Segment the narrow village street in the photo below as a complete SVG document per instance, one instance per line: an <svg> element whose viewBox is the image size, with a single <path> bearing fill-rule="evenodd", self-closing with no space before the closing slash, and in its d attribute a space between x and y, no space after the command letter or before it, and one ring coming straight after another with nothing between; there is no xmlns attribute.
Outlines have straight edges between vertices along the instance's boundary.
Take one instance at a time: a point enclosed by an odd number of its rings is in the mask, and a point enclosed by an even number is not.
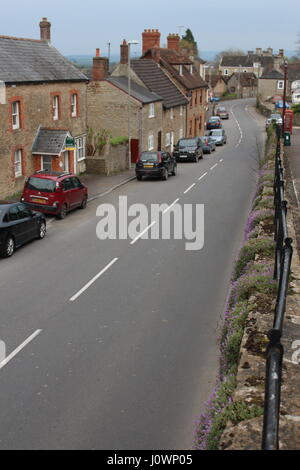
<svg viewBox="0 0 300 470"><path fill-rule="evenodd" d="M207 399L216 378L220 313L224 307L233 264L243 238L243 232L255 185L259 156L263 151L264 132L263 119L257 121L251 110L255 103L254 99L227 101L230 119L222 123L227 135L227 143L197 163L178 163L178 176L170 177L167 182L159 180L132 181L89 203L86 210L70 213L64 221L53 220L49 225L46 239L39 243L32 243L18 250L11 259L1 261L0 281L1 297L1 338L6 342L8 355L29 338L33 339L0 371L0 445L3 449L192 449L195 426L202 405ZM97 207L104 203L118 207L119 196L128 196L128 204L141 203L148 207L154 203L205 204L205 238L203 250L186 252L183 240L137 240L134 244L127 240L99 240L96 235ZM99 278L82 290L98 273Z"/></svg>

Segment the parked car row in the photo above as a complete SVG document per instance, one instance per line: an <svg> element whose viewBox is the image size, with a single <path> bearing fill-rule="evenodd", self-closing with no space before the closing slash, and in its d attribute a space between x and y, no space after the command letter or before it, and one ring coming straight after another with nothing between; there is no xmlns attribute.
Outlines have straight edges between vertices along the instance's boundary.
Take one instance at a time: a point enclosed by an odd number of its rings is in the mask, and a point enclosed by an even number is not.
<svg viewBox="0 0 300 470"><path fill-rule="evenodd" d="M206 131L206 135L201 137L191 138L181 138L174 147L172 155L168 152L164 151L146 151L141 153L136 163L136 169L135 167L137 181L141 181L145 176L158 177L166 181L170 175L177 175L177 162L186 161L198 162L203 156L204 153L210 153L216 150L216 146L227 144L227 137L224 129L215 129Z"/></svg>
<svg viewBox="0 0 300 470"><path fill-rule="evenodd" d="M87 206L88 192L87 187L83 185L77 176L71 173L65 172L55 172L39 171L29 177L26 181L20 202L14 203L4 202L0 203L0 256L5 257L9 257L13 255L15 249L36 238L44 239L46 232L46 218L44 214L51 214L61 219L65 219L67 212L77 208L83 209Z"/></svg>

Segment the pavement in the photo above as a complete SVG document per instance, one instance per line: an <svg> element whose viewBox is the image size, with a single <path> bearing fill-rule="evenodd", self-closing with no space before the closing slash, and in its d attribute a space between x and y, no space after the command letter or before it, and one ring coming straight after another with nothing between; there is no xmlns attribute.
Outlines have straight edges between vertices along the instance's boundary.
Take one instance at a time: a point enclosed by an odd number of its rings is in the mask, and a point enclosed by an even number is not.
<svg viewBox="0 0 300 470"><path fill-rule="evenodd" d="M130 181L135 179L135 172L134 165L131 169L115 174L107 176L105 175L88 174L84 174L80 176L80 180L88 187L89 201L94 199L105 195Z"/></svg>
<svg viewBox="0 0 300 470"><path fill-rule="evenodd" d="M300 127L295 127L291 136L291 146L284 147L284 153L288 158L289 162L292 181L297 202L300 208Z"/></svg>

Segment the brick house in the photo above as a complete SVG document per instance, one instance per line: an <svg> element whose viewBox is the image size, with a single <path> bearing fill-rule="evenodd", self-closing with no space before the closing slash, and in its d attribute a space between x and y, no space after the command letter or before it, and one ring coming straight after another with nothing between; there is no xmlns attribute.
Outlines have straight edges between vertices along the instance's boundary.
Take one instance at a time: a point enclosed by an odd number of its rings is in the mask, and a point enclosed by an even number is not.
<svg viewBox="0 0 300 470"><path fill-rule="evenodd" d="M235 73L230 76L227 82L227 89L229 93L236 93L238 98L245 98L256 97L257 93L257 88L258 80L255 74L251 73L244 72L242 73Z"/></svg>
<svg viewBox="0 0 300 470"><path fill-rule="evenodd" d="M130 97L129 99L129 85L127 76L108 76L108 70L109 66L108 59L104 57L100 57L100 52L97 48L96 55L93 60L92 79L88 85L87 95L88 111L88 127L96 131L107 130L112 137L128 136L129 124L130 121L131 151L132 162L136 161L139 151L152 150L160 150L158 140L151 137L161 135L163 127L162 121L163 117L163 98L145 87L131 80L130 89ZM121 64L127 64L128 58L128 45L125 43L121 45ZM130 114L128 104L130 99Z"/></svg>
<svg viewBox="0 0 300 470"><path fill-rule="evenodd" d="M221 59L219 65L219 70L221 74L228 77L235 73L254 73L258 77L262 76L263 70L267 67L274 66L274 68L278 68L283 64L284 60L284 50L280 48L278 54L273 54L273 49L269 48L264 51L260 48L256 48L256 51L250 51L245 55L224 55Z"/></svg>
<svg viewBox="0 0 300 470"><path fill-rule="evenodd" d="M180 38L178 34L169 34L167 38L167 48L160 48L160 34L158 30L145 30L142 34L143 41L142 50L143 54L141 59L152 59L158 63L161 68L172 81L189 100L189 104L187 108L187 137L194 137L203 135L205 128L205 118L208 107L208 85L199 73L204 72L203 61L199 61L196 66L193 59L180 51Z"/></svg>
<svg viewBox="0 0 300 470"><path fill-rule="evenodd" d="M50 44L51 25L45 17L40 23L40 40L0 36L0 156L1 160L0 175L0 198L22 191L25 177L38 169L81 171L84 167L86 124L86 85L87 77L68 61Z"/></svg>
<svg viewBox="0 0 300 470"><path fill-rule="evenodd" d="M130 60L130 69L131 83L135 82L141 86L145 87L150 91L163 98L162 105L162 129L160 130L154 128L149 131L148 136L148 142L152 148L160 148L172 152L174 144L181 138L186 135L187 119L187 108L188 100L184 95L163 70L155 58L143 59ZM112 77L128 76L128 65L126 59L122 59L122 55L128 58L128 45L123 41L121 52L121 62L112 73Z"/></svg>

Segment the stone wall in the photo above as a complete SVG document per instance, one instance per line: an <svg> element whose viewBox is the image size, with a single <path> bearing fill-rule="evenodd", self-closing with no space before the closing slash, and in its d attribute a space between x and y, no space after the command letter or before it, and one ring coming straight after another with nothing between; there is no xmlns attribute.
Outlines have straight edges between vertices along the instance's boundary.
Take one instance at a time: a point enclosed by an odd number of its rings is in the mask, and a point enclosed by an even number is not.
<svg viewBox="0 0 300 470"><path fill-rule="evenodd" d="M122 171L128 169L128 145L124 144L116 146L114 146L107 144L103 150L100 156L88 156L85 161L86 161L86 173L108 175Z"/></svg>

